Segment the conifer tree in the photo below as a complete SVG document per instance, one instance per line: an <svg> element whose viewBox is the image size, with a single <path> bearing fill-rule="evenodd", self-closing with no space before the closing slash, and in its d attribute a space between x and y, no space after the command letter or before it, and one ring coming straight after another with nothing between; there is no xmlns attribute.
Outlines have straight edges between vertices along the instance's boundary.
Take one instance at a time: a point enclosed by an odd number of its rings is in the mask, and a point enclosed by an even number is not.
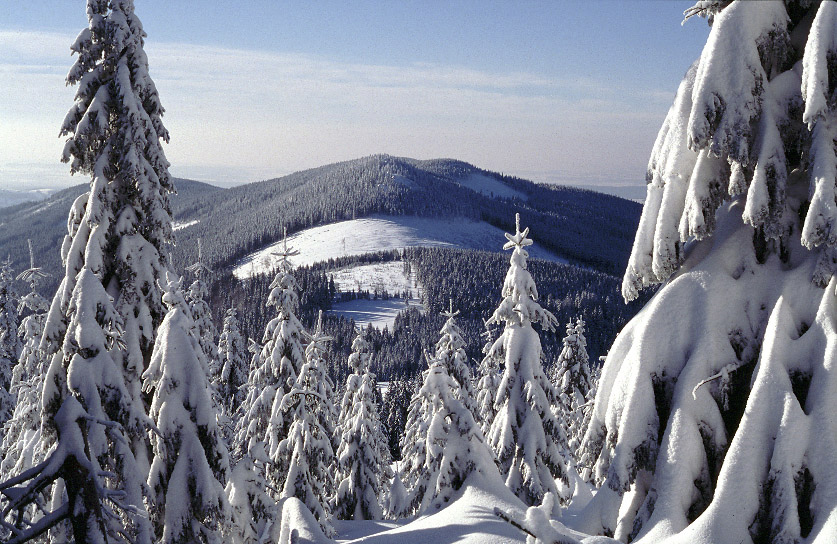
<svg viewBox="0 0 837 544"><path fill-rule="evenodd" d="M308 356L292 389L274 407L267 432L270 464L267 481L276 489L281 489L280 499L294 496L304 503L318 521L324 533L331 538L335 535L331 520L331 513L328 499L333 489L333 469L335 462L332 446L333 430L325 427L330 399L323 395L322 384L327 381L321 358L324 343L331 340L318 329L310 341L316 346L308 351ZM287 433L280 433L281 428L288 428Z"/></svg>
<svg viewBox="0 0 837 544"><path fill-rule="evenodd" d="M163 112L143 48L144 32L130 0L89 0L87 6L89 26L79 34L71 49L78 56L66 79L68 84L78 84L75 102L62 124L60 134L67 136L62 160L71 163L71 170L92 176L90 190L73 203L61 255L66 271L49 311L42 343L51 359L44 383L42 425L43 437L55 448L48 461L23 475L12 485L27 483L4 508L4 513L27 507L52 482L61 477L65 485L56 489L52 508L36 526L16 529L10 542L28 538L68 518L75 542L116 542L149 543L152 537L142 495L143 485L148 468L147 418L141 399L141 375L152 351L155 331L165 314L157 281L162 276L162 247L172 240L168 195L173 190L160 140L169 138L160 118Z"/></svg>
<svg viewBox="0 0 837 544"><path fill-rule="evenodd" d="M441 313L447 319L440 332L441 336L436 345L435 357L447 366L449 376L457 383L459 388L456 393L464 406L471 412L476 421L480 417L476 405L476 396L472 382L472 374L468 362L467 355L464 348L465 344L461 329L456 325L455 318L460 312L453 310L453 302L451 298L448 311Z"/></svg>
<svg viewBox="0 0 837 544"><path fill-rule="evenodd" d="M630 300L646 285L665 282L645 308L620 332L607 356L585 441L600 489L575 521L585 533L610 534L622 541L708 544L722 542L829 542L837 536L834 421L835 286L837 163L834 142L837 2L700 2L686 13L708 16L712 27L699 59L688 70L658 136L649 161L647 197L623 284L623 295Z"/></svg>
<svg viewBox="0 0 837 544"><path fill-rule="evenodd" d="M210 306L205 300L208 296L208 291L201 277L211 274L211 270L202 262L202 243L198 238L198 261L186 268L196 278L187 291L185 297L190 307L193 320L195 324L199 340L210 369L210 375L213 385L217 388L220 382L221 368L218 355L218 350L216 342L217 330L213 322Z"/></svg>
<svg viewBox="0 0 837 544"><path fill-rule="evenodd" d="M583 319L579 317L573 325L572 319L567 325L562 350L553 366L552 382L561 394L561 405L563 418L567 432L570 451L574 451L578 448L584 433L584 409L590 389L590 381L589 362L584 334L585 326Z"/></svg>
<svg viewBox="0 0 837 544"><path fill-rule="evenodd" d="M502 248L512 250L511 265L507 273L502 290L503 299L487 324L505 322L504 331L491 348L491 356L504 357L505 368L495 401L497 412L489 433L489 442L496 453L500 468L508 487L528 505L539 504L546 493L553 492L565 501L567 497L568 474L562 454L566 447L566 436L551 408L559 402L559 394L543 373L541 342L532 325L537 322L548 331L554 330L556 318L537 303L538 293L535 283L527 268L528 254L524 248L533 244L528 237L528 229L520 230L519 213L516 217L516 234L505 234L508 241ZM555 479L560 479L565 485L559 494Z"/></svg>
<svg viewBox="0 0 837 544"><path fill-rule="evenodd" d="M16 286L10 259L0 262L0 428L11 417L15 404L15 397L11 390L13 368L17 363L21 352L22 346L18 336L19 320L18 309L20 301L20 296Z"/></svg>
<svg viewBox="0 0 837 544"><path fill-rule="evenodd" d="M29 244L30 268L21 273L17 279L30 283L30 292L21 298L18 310L21 315L28 312L21 322L17 335L23 339L23 345L18 363L13 369L10 391L16 399L12 416L6 423L3 429L3 439L0 448L0 482L18 474L42 462L45 452L41 444L40 421L42 377L46 370L46 361L40 348L44 322L49 304L37 291L37 282L48 275L35 265L31 240Z"/></svg>
<svg viewBox="0 0 837 544"><path fill-rule="evenodd" d="M280 405L285 394L291 391L305 361L304 350L302 346L304 329L296 314L298 307L298 284L292 273L293 268L288 258L299 254L297 250L288 247L285 235L282 251L276 254L280 259L277 273L271 284L267 304L276 308L277 316L269 321L265 330L262 348L253 358L247 384L247 394L236 430L235 449L238 456L248 451L258 451L258 443L267 441L267 431L274 404ZM286 427L277 430L277 436L285 436L288 432ZM269 462L266 457L259 460ZM265 478L270 480L270 476L266 473Z"/></svg>
<svg viewBox="0 0 837 544"><path fill-rule="evenodd" d="M229 308L226 313L221 334L219 338L218 351L221 366L220 381L215 385L222 400L228 414L235 414L238 407L242 405L247 396L245 388L248 378L250 361L247 355L247 344L240 331L236 308Z"/></svg>
<svg viewBox="0 0 837 544"><path fill-rule="evenodd" d="M221 544L229 534L230 512L224 488L230 472L228 451L216 419L218 407L213 401L207 373L207 366L188 306L180 289L181 278L168 277L161 285L163 300L169 310L158 331L149 367L143 375L146 393L154 391L149 413L157 429L153 442L155 454L148 479L153 495L152 520L157 541L175 544L208 543Z"/></svg>
<svg viewBox="0 0 837 544"><path fill-rule="evenodd" d="M424 419L418 427L423 431L425 436L420 446L415 441L408 444L404 459L408 462L405 473L408 478L406 506L400 515L421 514L432 508L439 508L451 500L454 492L460 489L469 475L476 472L497 474L493 454L486 444L481 431L472 414L458 398L459 385L448 373L448 366L445 361L438 359L429 359L430 368L424 373L424 382L418 394Z"/></svg>
<svg viewBox="0 0 837 544"><path fill-rule="evenodd" d="M232 523L230 539L235 544L246 544L264 542L268 539L268 532L277 515L276 510L276 503L267 492L268 484L262 475L265 471L257 466L251 455L247 452L233 469L225 490L232 509Z"/></svg>
<svg viewBox="0 0 837 544"><path fill-rule="evenodd" d="M387 480L391 477L389 465L389 450L382 428L374 392L376 387L374 374L370 370L370 346L360 332L352 343L353 352L349 357L349 363L352 373L348 377L337 430L339 448L337 452L338 466L336 495L334 501L334 514L339 519L381 519L383 515L381 504Z"/></svg>
<svg viewBox="0 0 837 544"><path fill-rule="evenodd" d="M483 334L487 340L482 350L484 357L480 364L480 377L477 387L477 408L479 412L479 420L483 434L487 437L496 414L495 401L501 379L500 366L502 359L498 357L496 352L491 349L494 343L490 328L486 323L486 330Z"/></svg>

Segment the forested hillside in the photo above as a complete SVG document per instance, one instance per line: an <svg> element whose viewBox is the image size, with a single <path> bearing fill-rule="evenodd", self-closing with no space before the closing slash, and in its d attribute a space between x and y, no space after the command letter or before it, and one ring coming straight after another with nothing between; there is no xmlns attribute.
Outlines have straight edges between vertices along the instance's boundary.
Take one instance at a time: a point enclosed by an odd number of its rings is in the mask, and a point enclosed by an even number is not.
<svg viewBox="0 0 837 544"><path fill-rule="evenodd" d="M515 212L531 227L536 243L575 262L615 274L624 269L631 246L630 234L637 227L640 205L612 196L567 187L540 185L524 180L485 171L463 162L451 160L420 161L383 155L377 155L295 173L281 178L234 187L201 202L201 208L176 214L177 221L198 223L178 233L180 252L175 255L175 262L189 263L196 258L196 238L205 240L204 257L212 266L224 268L249 253L280 239L285 227L290 234L312 226L379 213L436 217L465 217L484 221L508 231ZM488 182L487 190L478 192L468 186ZM591 240L587 232L598 232ZM503 197L512 194L524 197ZM505 189L496 192L489 188Z"/></svg>
<svg viewBox="0 0 837 544"><path fill-rule="evenodd" d="M26 239L31 239L36 261L39 265L51 274L51 280L46 278L44 285L45 291L53 291L58 282L57 278L61 272L59 249L67 232L67 211L78 197L89 190L89 184L85 183L65 189L52 195L43 201L24 203L0 209L0 255L10 257L13 269L21 270L29 266L29 256ZM177 194L169 197L174 218L201 208L205 200L212 195L218 194L222 189L209 184L185 179L174 178Z"/></svg>

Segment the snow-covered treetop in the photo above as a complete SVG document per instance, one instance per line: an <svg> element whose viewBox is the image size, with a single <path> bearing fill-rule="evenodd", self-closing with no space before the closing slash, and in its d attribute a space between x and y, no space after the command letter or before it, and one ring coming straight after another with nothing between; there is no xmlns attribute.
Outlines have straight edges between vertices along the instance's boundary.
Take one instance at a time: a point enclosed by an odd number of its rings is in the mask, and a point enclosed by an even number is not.
<svg viewBox="0 0 837 544"><path fill-rule="evenodd" d="M49 277L49 274L45 272L39 267L35 265L34 253L31 241L31 239L27 239L30 259L30 267L19 274L16 278L20 281L29 282L31 289L30 293L36 293L37 282L42 279ZM23 300L21 304L23 305ZM21 306L20 311L23 306Z"/></svg>
<svg viewBox="0 0 837 544"><path fill-rule="evenodd" d="M837 161L833 144L834 103L829 90L833 88L833 60L837 52L837 4L822 1L812 22L804 10L787 8L784 2L700 1L685 14L709 18L712 30L700 57L687 72L655 142L648 167L646 200L622 288L625 300L635 299L641 288L667 280L683 261L685 242L713 235L716 212L724 201L739 197L744 203L742 218L757 231L753 241L778 254L788 236L800 236L802 244L811 249L817 246L837 247L837 185ZM786 198L806 198L789 192L791 181L808 179L808 205L800 232ZM815 274L816 283L824 284L833 271L830 264L827 271Z"/></svg>
<svg viewBox="0 0 837 544"><path fill-rule="evenodd" d="M287 232L285 229L283 240L283 246L281 250L277 252L273 252L272 255L279 257L278 270L274 279L270 286L272 290L268 298L267 304L276 306L281 314L289 315L295 312L298 304L298 296L297 291L299 286L292 273L293 266L288 257L299 255L299 251L287 245Z"/></svg>
<svg viewBox="0 0 837 544"><path fill-rule="evenodd" d="M370 363L372 346L366 339L364 333L364 329L360 328L358 333L353 340L352 345L352 352L349 356L348 360L348 364L353 374L360 375L367 371Z"/></svg>
<svg viewBox="0 0 837 544"><path fill-rule="evenodd" d="M323 312L321 309L318 314L318 320L314 333L305 333L309 340L305 353L308 360L317 359L321 359L327 350L327 343L333 340L333 337L326 335L322 329L322 322Z"/></svg>
<svg viewBox="0 0 837 544"><path fill-rule="evenodd" d="M532 240L528 238L529 229L520 230L520 216L516 213L516 231L514 235L505 233L507 241L503 247L504 250L512 250L509 269L506 276L502 290L503 300L488 322L488 325L502 321L524 325L530 323L538 323L548 330L552 330L557 322L554 316L537 303L538 295L535 283L527 268L528 253L524 248L533 244Z"/></svg>
<svg viewBox="0 0 837 544"><path fill-rule="evenodd" d="M211 269L203 263L202 254L202 241L199 237L197 242L198 248L198 258L196 262L186 267L186 270L194 274L196 278L200 279L201 275L206 274L208 275L212 273Z"/></svg>

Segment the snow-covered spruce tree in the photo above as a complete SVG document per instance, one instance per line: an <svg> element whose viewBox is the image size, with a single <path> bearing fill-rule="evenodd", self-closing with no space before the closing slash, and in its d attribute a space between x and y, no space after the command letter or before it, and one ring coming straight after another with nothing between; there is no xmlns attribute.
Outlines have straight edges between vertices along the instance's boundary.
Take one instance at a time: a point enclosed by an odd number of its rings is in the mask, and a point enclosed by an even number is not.
<svg viewBox="0 0 837 544"><path fill-rule="evenodd" d="M585 326L583 319L579 316L574 325L571 320L566 327L566 335L563 340L563 348L553 366L552 381L561 394L562 401L561 406L563 411L562 415L568 435L568 443L570 451L574 451L578 448L584 433L584 409L590 389L589 362L584 334Z"/></svg>
<svg viewBox="0 0 837 544"><path fill-rule="evenodd" d="M404 432L412 393L410 389L410 381L402 378L395 378L390 381L383 399L382 414L385 424L388 445L391 458L401 460L401 453L400 442Z"/></svg>
<svg viewBox="0 0 837 544"><path fill-rule="evenodd" d="M30 241L30 268L22 272L16 279L30 283L30 292L23 296L18 307L20 315L28 314L22 320L17 334L24 341L18 364L13 368L10 391L16 399L12 416L4 425L2 444L0 448L0 481L5 480L39 464L43 460L45 453L41 441L40 422L42 378L46 370L46 361L40 346L46 312L50 304L37 291L37 282L48 275L35 265L34 256Z"/></svg>
<svg viewBox="0 0 837 544"><path fill-rule="evenodd" d="M19 320L18 308L20 303L20 295L15 284L15 277L11 267L10 258L0 263L0 428L11 417L15 404L15 397L11 391L11 387L13 367L17 364L22 348L21 340L18 336Z"/></svg>
<svg viewBox="0 0 837 544"><path fill-rule="evenodd" d="M406 507L401 515L422 514L433 508L439 508L449 501L455 492L461 488L468 476L478 471L486 475L497 474L493 453L486 444L481 431L472 414L459 399L457 382L448 374L448 365L441 359L430 360L430 367L424 374L424 383L418 394L424 407L425 420L422 424L425 434L422 447L413 449L412 455L405 455L405 460L409 459L408 479Z"/></svg>
<svg viewBox="0 0 837 544"><path fill-rule="evenodd" d="M512 250L511 263L502 288L503 299L487 324L505 322L504 330L491 349L490 356L504 357L505 367L495 400L496 415L487 438L497 457L501 473L505 477L507 486L528 505L540 504L545 493L554 492L563 501L569 499L568 476L562 453L566 448L566 436L552 408L560 402L559 392L550 383L543 370L540 339L532 325L537 322L546 330L554 330L556 318L537 303L538 293L535 283L527 268L528 254L524 248L534 243L528 237L528 227L521 232L519 214L516 214L516 234L506 234L507 242L502 248ZM555 479L559 479L565 484L559 491Z"/></svg>
<svg viewBox="0 0 837 544"><path fill-rule="evenodd" d="M277 254L280 258L277 274L272 282L266 305L276 307L277 316L269 321L266 327L260 352L254 355L246 387L247 395L241 410L236 431L234 450L238 457L249 451L254 455L254 460L268 462L267 457L262 457L258 454L267 442L267 432L274 404L280 405L285 394L291 391L306 360L303 347L304 328L296 315L299 298L297 293L298 284L293 275L289 257L298 255L298 251L288 247L285 235L282 251ZM277 436L283 437L287 435L289 422L277 431ZM270 480L269 470L265 477Z"/></svg>
<svg viewBox="0 0 837 544"><path fill-rule="evenodd" d="M412 396L410 402L403 434L400 442L402 463L400 469L400 474L396 475L402 482L408 493L407 500L403 502L401 511L390 512L395 517L405 517L414 514L417 508L411 497L413 490L426 489L427 481L427 432L432 414L432 408L429 397L422 393L423 387L420 387ZM429 368L422 373L422 386L430 370ZM432 365L433 359L425 352L428 366ZM419 492L422 496L424 491Z"/></svg>
<svg viewBox="0 0 837 544"><path fill-rule="evenodd" d="M222 543L229 534L230 513L224 487L230 472L228 451L216 419L218 408L213 401L204 358L188 305L180 289L182 279L171 276L159 285L164 292L163 301L169 310L158 330L150 363L143 376L145 392L154 392L149 411L157 429L153 438L154 457L148 479L153 495L153 507L150 512L157 541L169 543Z"/></svg>
<svg viewBox="0 0 837 544"><path fill-rule="evenodd" d="M456 393L464 406L471 412L475 420L479 421L479 411L476 405L476 397L472 381L472 374L468 362L467 355L464 348L465 342L462 337L462 332L455 322L455 318L460 312L453 310L453 302L451 298L448 311L441 313L447 319L440 332L441 336L435 347L435 357L447 366L449 376L458 384L459 388Z"/></svg>
<svg viewBox="0 0 837 544"><path fill-rule="evenodd" d="M381 519L383 515L381 503L387 483L391 475L389 449L383 432L374 392L376 386L374 374L370 370L370 346L360 333L353 341L349 363L352 373L348 376L337 429L338 445L337 455L338 467L333 512L338 519Z"/></svg>
<svg viewBox="0 0 837 544"><path fill-rule="evenodd" d="M148 465L147 415L142 404L140 377L153 349L154 333L165 313L157 283L162 271L161 251L172 237L168 199L172 186L160 140L169 140L161 119L163 112L143 48L144 31L130 0L90 0L87 4L89 27L82 31L70 49L78 56L67 77L67 84L78 84L75 102L62 124L61 135L68 135L62 159L71 163L71 171L92 175L90 191L77 199L70 211L68 230L61 252L66 273L52 302L45 327L42 346L51 358L43 389L42 431L46 441L56 447L47 462L20 476L17 483L29 482L25 490L17 492L7 509L33 502L48 483L62 477L65 485L57 487L52 506L40 525L18 532L14 538L23 539L67 518L71 523L75 542L150 542L152 536L142 496Z"/></svg>
<svg viewBox="0 0 837 544"><path fill-rule="evenodd" d="M211 274L211 270L202 262L202 246L200 238L198 244L198 261L186 268L196 278L187 291L185 297L190 307L192 316L200 343L208 364L211 378L213 385L217 388L220 382L221 368L218 355L218 347L216 342L217 330L212 319L210 306L205 300L209 294L205 284L202 280L202 276Z"/></svg>
<svg viewBox="0 0 837 544"><path fill-rule="evenodd" d="M247 382L250 365L249 357L247 355L247 343L240 331L236 308L229 308L226 313L221 334L219 338L218 351L219 360L221 367L220 382L215 385L226 409L227 413L233 415L246 399L246 391L244 387Z"/></svg>
<svg viewBox="0 0 837 544"><path fill-rule="evenodd" d="M295 497L304 503L318 521L324 533L331 538L336 534L331 521L331 513L328 498L332 496L335 460L332 446L333 430L325 427L326 415L331 400L322 394L322 385L327 379L321 357L325 342L331 339L322 334L319 325L318 330L311 338L311 343L318 347L309 350L309 354L292 389L278 402L274 403L274 408L267 431L270 463L268 482L276 489L281 489L280 498ZM287 433L280 433L281 428L288 428Z"/></svg>
<svg viewBox="0 0 837 544"><path fill-rule="evenodd" d="M267 493L268 484L262 475L263 471L258 469L250 455L246 453L232 471L231 475L225 490L232 509L232 521L230 541L236 544L247 544L264 542L268 541L269 531L277 516L276 509L276 503Z"/></svg>
<svg viewBox="0 0 837 544"><path fill-rule="evenodd" d="M667 282L619 335L607 357L585 442L594 454L596 478L602 487L577 521L585 532L613 534L621 540L674 543L827 542L837 541L837 422L837 375L834 371L837 311L835 267L837 229L834 76L837 71L837 6L836 2L700 2L692 11L712 18L710 35L698 61L688 71L656 141L649 164L647 197L622 290L629 300L645 285Z"/></svg>
<svg viewBox="0 0 837 544"><path fill-rule="evenodd" d="M486 331L482 334L486 339L486 343L483 348L484 357L479 366L480 377L477 387L477 408L479 412L479 421L484 434L488 435L496 413L495 404L496 395L501 381L500 365L502 358L497 357L497 352L492 351L494 340L489 326L486 323Z"/></svg>

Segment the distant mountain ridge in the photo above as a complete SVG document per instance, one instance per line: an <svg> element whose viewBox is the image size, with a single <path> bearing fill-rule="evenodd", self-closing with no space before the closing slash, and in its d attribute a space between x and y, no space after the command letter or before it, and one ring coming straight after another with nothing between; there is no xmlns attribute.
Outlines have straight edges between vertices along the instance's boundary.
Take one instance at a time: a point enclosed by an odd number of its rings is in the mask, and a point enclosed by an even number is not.
<svg viewBox="0 0 837 544"><path fill-rule="evenodd" d="M314 226L378 214L450 218L461 217L483 221L507 231L513 228L515 212L520 213L523 222L531 227L532 235L537 243L575 263L620 276L630 251L641 208L639 204L612 196L574 188L544 185L487 171L458 160L440 159L422 161L385 155L376 155L302 171L279 178L230 188L176 215L178 221L190 225L178 232L179 247L174 257L179 267L196 259L197 238L203 239L204 259L215 268L228 268L247 255L281 239L283 227L291 234Z"/></svg>
<svg viewBox="0 0 837 544"><path fill-rule="evenodd" d="M175 264L180 270L197 259L197 240L202 238L204 261L217 270L229 269L243 257L281 239L283 228L293 233L315 226L377 214L448 218L459 217L482 221L506 231L513 229L514 213L519 212L537 244L575 263L620 276L627 260L640 212L640 205L617 197L574 188L540 184L483 170L467 163L449 159L420 160L376 155L306 170L278 178L224 189L192 180L174 179L178 194L171 198L177 243L172 252ZM60 191L45 200L0 209L0 255L10 255L17 271L28 265L27 238L32 238L39 264L57 276L60 270L59 249L66 232L67 213L73 201L89 187L86 183Z"/></svg>

